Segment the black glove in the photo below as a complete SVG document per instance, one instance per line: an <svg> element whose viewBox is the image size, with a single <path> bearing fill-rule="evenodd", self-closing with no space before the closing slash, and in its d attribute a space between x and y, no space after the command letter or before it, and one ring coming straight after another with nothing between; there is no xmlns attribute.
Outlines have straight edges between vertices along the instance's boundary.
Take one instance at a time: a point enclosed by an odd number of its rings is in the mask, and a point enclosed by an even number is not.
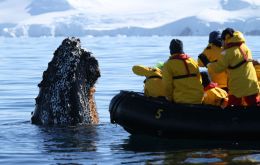
<svg viewBox="0 0 260 165"><path fill-rule="evenodd" d="M200 54L198 57L206 68L207 66L207 64L210 63L210 62L207 57L203 54Z"/></svg>

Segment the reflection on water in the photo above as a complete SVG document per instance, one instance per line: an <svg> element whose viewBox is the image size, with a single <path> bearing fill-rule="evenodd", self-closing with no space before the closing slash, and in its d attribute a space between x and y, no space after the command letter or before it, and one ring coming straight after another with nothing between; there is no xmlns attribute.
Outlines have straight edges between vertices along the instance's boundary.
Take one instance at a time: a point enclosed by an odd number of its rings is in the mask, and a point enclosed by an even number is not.
<svg viewBox="0 0 260 165"><path fill-rule="evenodd" d="M248 149L253 150L259 150L260 148L260 142L258 141L242 141L222 140L218 140L196 139L168 139L164 138L154 137L143 135L131 135L130 134L129 139L125 140L125 144L123 146L124 149L128 150L132 150L138 152L156 151L181 150L198 149L196 150L203 149L213 149L218 148L225 149L229 149L246 150Z"/></svg>
<svg viewBox="0 0 260 165"><path fill-rule="evenodd" d="M127 138L122 145L122 148L125 150L133 151L137 153L147 153L147 155L157 153L156 156L149 160L151 162L163 162L163 164L174 164L178 163L183 164L215 164L219 165L232 163L241 164L252 164L260 162L260 154L258 150L260 149L260 142L256 141L235 141L201 140L171 139L165 139L147 136L141 135L131 135L128 140Z"/></svg>
<svg viewBox="0 0 260 165"><path fill-rule="evenodd" d="M86 125L88 126L68 127L59 128L51 127L40 127L40 133L43 139L43 147L45 151L50 153L53 152L94 152L97 150L96 145L94 139L98 139L98 135L96 131L96 126Z"/></svg>

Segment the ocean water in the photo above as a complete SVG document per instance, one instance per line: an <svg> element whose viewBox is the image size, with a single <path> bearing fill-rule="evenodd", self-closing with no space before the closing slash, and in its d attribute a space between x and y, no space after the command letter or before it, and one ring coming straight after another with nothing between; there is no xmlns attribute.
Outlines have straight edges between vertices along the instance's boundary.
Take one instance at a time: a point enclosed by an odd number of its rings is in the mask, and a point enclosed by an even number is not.
<svg viewBox="0 0 260 165"><path fill-rule="evenodd" d="M111 124L108 109L111 98L121 90L130 90L142 92L144 78L134 75L131 70L132 66L138 64L153 66L158 62L163 62L168 58L169 54L168 48L170 40L174 37L128 37L120 36L118 37L87 37L81 38L82 46L92 52L99 62L101 72L101 76L96 85L96 92L95 97L101 124L65 128L47 127L32 125L30 121L31 113L34 110L35 102L34 98L37 96L39 91L37 85L42 79L42 72L47 69L48 62L52 59L53 53L60 44L64 38L0 38L0 151L0 164L36 164L40 165L45 164L219 164L260 164L260 145L257 141L253 142L233 142L227 141L187 140L183 139L175 140L158 138L146 136L132 136L119 126ZM192 57L197 58L197 56L207 44L207 37L176 37L184 41L184 51ZM247 36L247 44L251 49L255 59L260 58L260 38Z"/></svg>

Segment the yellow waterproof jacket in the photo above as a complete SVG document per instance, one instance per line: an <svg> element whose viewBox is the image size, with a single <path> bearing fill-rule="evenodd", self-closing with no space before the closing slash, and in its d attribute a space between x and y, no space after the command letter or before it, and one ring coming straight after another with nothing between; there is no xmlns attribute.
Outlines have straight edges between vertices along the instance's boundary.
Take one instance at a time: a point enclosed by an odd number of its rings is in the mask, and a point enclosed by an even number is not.
<svg viewBox="0 0 260 165"><path fill-rule="evenodd" d="M260 85L260 65L258 64L256 65L254 65L254 67L256 71L258 82Z"/></svg>
<svg viewBox="0 0 260 165"><path fill-rule="evenodd" d="M165 84L166 96L168 100L178 103L183 103L200 104L202 103L203 95L203 87L201 83L201 79L200 75L199 68L196 61L184 54L174 54L168 59L170 60L166 61L163 67L163 83Z"/></svg>
<svg viewBox="0 0 260 165"><path fill-rule="evenodd" d="M221 48L216 46L216 45L210 43L204 50L202 53L203 54L206 56L211 63L214 62L218 61L221 57L221 53L222 49ZM211 78L211 82L212 81L216 83L217 83L220 88L224 88L227 87L227 72L225 71L218 73L209 70L208 72ZM200 59L198 59L198 63L199 67L205 67L203 63L202 63Z"/></svg>
<svg viewBox="0 0 260 165"><path fill-rule="evenodd" d="M206 87L204 89L204 97L203 104L207 104L223 107L223 109L226 105L228 101L228 95L226 91L218 87L216 83L211 83Z"/></svg>
<svg viewBox="0 0 260 165"><path fill-rule="evenodd" d="M144 92L145 96L157 97L160 96L165 96L165 92L164 87L162 81L162 73L160 69L159 68L155 68L147 67L140 65L136 65L132 67L133 72L137 75L141 76L145 76L146 78L144 82Z"/></svg>
<svg viewBox="0 0 260 165"><path fill-rule="evenodd" d="M259 93L259 86L258 84L256 72L252 63L253 62L248 62L242 63L242 61L245 61L252 60L252 57L251 52L247 46L246 46L244 37L243 37L242 33L238 32L234 32L233 37L227 38L226 41L226 45L222 53L221 57L217 62L208 64L208 69L214 71L218 73L224 71L228 68L228 76L229 78L228 83L229 93L239 98L242 97L252 95L258 93Z"/></svg>

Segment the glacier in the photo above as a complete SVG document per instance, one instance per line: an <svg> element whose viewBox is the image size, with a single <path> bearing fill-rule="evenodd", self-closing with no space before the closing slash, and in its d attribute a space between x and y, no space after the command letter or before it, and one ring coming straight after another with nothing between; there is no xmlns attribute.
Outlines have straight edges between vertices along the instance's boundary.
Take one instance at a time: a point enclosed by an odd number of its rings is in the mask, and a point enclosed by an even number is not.
<svg viewBox="0 0 260 165"><path fill-rule="evenodd" d="M7 37L43 37L74 36L78 37L85 36L115 36L119 35L134 36L149 36L153 35L164 36L197 36L206 35L213 30L222 30L227 27L232 27L248 35L260 35L260 0L215 0L210 2L207 0L184 0L180 1L174 0L165 0L163 1L151 0L118 0L34 0L0 0L0 36Z"/></svg>

